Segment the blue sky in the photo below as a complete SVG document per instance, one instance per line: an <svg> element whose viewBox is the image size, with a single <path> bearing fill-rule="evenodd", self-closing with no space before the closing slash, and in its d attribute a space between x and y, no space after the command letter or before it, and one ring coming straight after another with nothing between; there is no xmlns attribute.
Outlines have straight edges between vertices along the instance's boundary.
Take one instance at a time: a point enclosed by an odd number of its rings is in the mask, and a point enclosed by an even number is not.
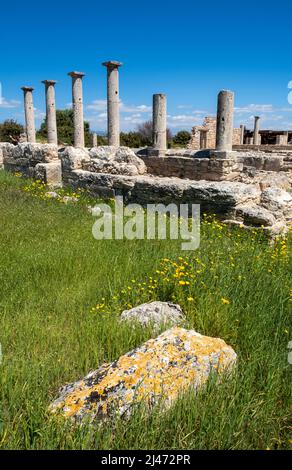
<svg viewBox="0 0 292 470"><path fill-rule="evenodd" d="M151 118L152 93L166 93L168 98L168 125L172 130L189 129L194 125L200 124L204 116L214 114L216 110L216 95L221 88L235 91L235 125L242 123L252 128L253 115L262 116L261 128L292 129L292 105L288 101L288 84L292 79L291 52L291 24L292 2L280 0L276 2L248 0L244 2L217 1L211 0L207 2L186 0L171 2L163 0L135 1L131 0L102 2L96 1L61 1L51 0L43 2L13 0L1 4L1 60L0 81L2 85L2 97L0 103L0 121L10 117L24 122L21 85L35 86L34 101L38 126L44 116L45 104L43 79L57 79L56 91L57 107L62 109L71 105L71 83L67 73L73 70L84 71L84 113L94 130L106 130L106 70L100 63L106 60L118 60L124 63L120 71L121 124L122 130L134 129L137 124Z"/></svg>

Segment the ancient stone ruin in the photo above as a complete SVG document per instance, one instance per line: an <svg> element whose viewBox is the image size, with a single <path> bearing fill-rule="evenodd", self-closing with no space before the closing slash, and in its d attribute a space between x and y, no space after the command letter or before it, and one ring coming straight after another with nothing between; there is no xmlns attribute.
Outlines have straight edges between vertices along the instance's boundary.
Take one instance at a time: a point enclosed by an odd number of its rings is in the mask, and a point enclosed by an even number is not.
<svg viewBox="0 0 292 470"><path fill-rule="evenodd" d="M280 133L273 144L266 138L267 132L261 132L259 117L255 117L253 135L242 126L235 130L233 125L234 103L234 92L223 90L218 94L217 119L208 117L201 127L194 127L191 140L187 149L167 149L167 97L161 93L153 95L153 145L149 148L135 150L120 146L119 99L119 72L120 62L108 61L103 64L107 69L108 146L96 147L97 136L93 133L93 148L84 148L84 127L82 81L85 73L73 71L68 74L72 79L72 99L74 114L74 147L58 146L54 80L44 80L48 137L48 144L36 144L36 138L32 87L23 87L26 128L26 141L18 144L0 143L0 167L15 172L41 180L52 186L68 185L87 189L94 195L106 198L122 195L126 201L144 204L161 202L166 203L201 203L201 210L216 213L228 224L240 224L245 227L262 227L273 235L286 232L292 219L292 198L289 192L292 180L292 146L288 145L290 139L289 132Z"/></svg>

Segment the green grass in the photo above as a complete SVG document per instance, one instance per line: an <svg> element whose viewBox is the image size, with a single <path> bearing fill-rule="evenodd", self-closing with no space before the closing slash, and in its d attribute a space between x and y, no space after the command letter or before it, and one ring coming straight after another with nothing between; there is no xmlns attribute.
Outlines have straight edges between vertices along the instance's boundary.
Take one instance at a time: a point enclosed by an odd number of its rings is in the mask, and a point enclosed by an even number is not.
<svg viewBox="0 0 292 470"><path fill-rule="evenodd" d="M292 339L291 318L291 237L272 246L262 236L238 229L231 231L206 217L202 227L200 250L182 253L179 241L95 241L91 233L93 219L82 203L67 205L37 197L24 189L28 182L1 171L0 176L1 251L0 262L0 340L4 357L0 369L0 447L7 449L283 449L291 447L291 381L292 365L288 365L288 341ZM181 304L188 318L188 326L204 334L223 338L238 353L238 369L232 378L220 384L211 383L197 395L190 392L182 395L170 410L162 414L155 410L149 417L145 409L138 410L126 424L120 418L95 430L74 427L49 415L46 408L58 393L58 388L68 381L74 381L106 361L113 360L149 338L150 332L121 327L117 322L118 314L128 305L135 305L151 299L176 301ZM183 270L179 266L186 266L186 276L177 278L174 274ZM178 279L187 279L190 284L179 286Z"/></svg>

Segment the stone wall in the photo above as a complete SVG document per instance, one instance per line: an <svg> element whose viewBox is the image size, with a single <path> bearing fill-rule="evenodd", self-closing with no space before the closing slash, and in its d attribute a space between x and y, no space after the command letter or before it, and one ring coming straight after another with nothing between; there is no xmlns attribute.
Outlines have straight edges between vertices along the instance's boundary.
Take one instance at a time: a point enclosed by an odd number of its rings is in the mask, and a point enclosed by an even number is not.
<svg viewBox="0 0 292 470"><path fill-rule="evenodd" d="M205 117L204 121L202 126L193 126L192 131L191 139L187 147L194 150L198 150L206 148L209 149L215 149L216 145L216 117ZM241 132L240 128L235 128L233 131L233 145L240 145Z"/></svg>
<svg viewBox="0 0 292 470"><path fill-rule="evenodd" d="M9 171L18 172L26 176L41 180L48 184L53 184L57 186L62 184L61 166L61 162L59 158L58 148L55 144L50 144L21 143L15 146L13 144L5 143L0 143L0 167L2 159L2 168Z"/></svg>
<svg viewBox="0 0 292 470"><path fill-rule="evenodd" d="M243 168L242 164L237 162L236 159L223 159L201 158L178 156L167 156L163 157L142 157L146 165L148 173L156 176L173 177L177 177L185 179L215 181L232 180L236 179Z"/></svg>
<svg viewBox="0 0 292 470"><path fill-rule="evenodd" d="M291 173L283 156L254 152L235 152L201 151L191 156L182 156L182 152L191 155L190 151L181 151L179 155L168 155L164 157L137 157L133 151L124 147L100 147L91 150L71 147L59 148L53 145L44 145L27 143L18 145L0 144L0 166L5 169L38 179L55 186L63 184L75 188L79 187L89 190L95 197L112 198L122 194L126 203L153 204L157 203L200 204L201 210L223 215L223 219L232 224L242 223L247 227L264 225L272 235L287 231L288 225L292 220L292 196L283 190L291 188Z"/></svg>

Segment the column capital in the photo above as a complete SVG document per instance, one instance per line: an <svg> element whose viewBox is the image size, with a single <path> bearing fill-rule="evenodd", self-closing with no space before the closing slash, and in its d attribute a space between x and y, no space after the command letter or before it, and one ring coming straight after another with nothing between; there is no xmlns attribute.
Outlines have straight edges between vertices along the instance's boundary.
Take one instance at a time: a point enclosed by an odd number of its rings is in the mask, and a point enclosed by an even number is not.
<svg viewBox="0 0 292 470"><path fill-rule="evenodd" d="M71 71L73 72L69 72L68 75L75 78L83 78L85 75L85 73L76 71Z"/></svg>
<svg viewBox="0 0 292 470"><path fill-rule="evenodd" d="M53 80L44 80L40 83L42 83L46 85L54 85L58 82L57 81Z"/></svg>
<svg viewBox="0 0 292 470"><path fill-rule="evenodd" d="M25 86L21 88L24 92L31 92L35 89L33 87Z"/></svg>
<svg viewBox="0 0 292 470"><path fill-rule="evenodd" d="M260 116L254 116L255 121L256 120L259 120L260 118Z"/></svg>
<svg viewBox="0 0 292 470"><path fill-rule="evenodd" d="M103 62L102 65L108 68L110 68L115 69L113 68L118 68L124 64L118 61L105 61L107 62Z"/></svg>

